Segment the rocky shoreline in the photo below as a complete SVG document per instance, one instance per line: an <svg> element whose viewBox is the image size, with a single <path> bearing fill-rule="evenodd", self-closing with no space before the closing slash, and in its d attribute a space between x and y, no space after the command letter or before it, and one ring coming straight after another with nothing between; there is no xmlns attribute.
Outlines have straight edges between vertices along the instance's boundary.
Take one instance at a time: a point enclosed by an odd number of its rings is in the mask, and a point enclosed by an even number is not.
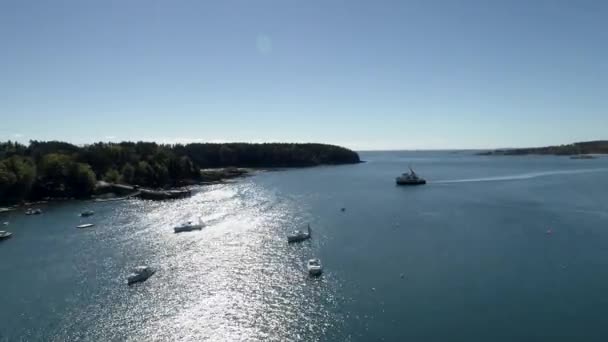
<svg viewBox="0 0 608 342"><path fill-rule="evenodd" d="M132 198L137 198L147 200L163 200L184 198L191 196L192 192L189 186L198 185L207 185L220 183L232 178L242 177L249 174L252 170L241 168L224 168L220 169L209 169L201 170L201 176L199 180L192 180L183 186L164 189L149 189L140 187L136 185L110 183L102 181L98 182L95 191L93 198L98 201L105 201Z"/></svg>
<svg viewBox="0 0 608 342"><path fill-rule="evenodd" d="M193 180L182 186L164 189L152 189L142 188L136 185L110 183L102 181L97 182L94 194L89 199L97 202L114 201L129 199L134 198L146 200L164 200L184 198L191 196L192 192L189 186L219 184L231 179L247 176L254 172L254 169L244 168L231 168L211 169L207 169L201 170L201 178L198 180ZM74 198L46 198L42 201L32 202L25 202L0 208L0 214L5 213L32 206L73 199Z"/></svg>

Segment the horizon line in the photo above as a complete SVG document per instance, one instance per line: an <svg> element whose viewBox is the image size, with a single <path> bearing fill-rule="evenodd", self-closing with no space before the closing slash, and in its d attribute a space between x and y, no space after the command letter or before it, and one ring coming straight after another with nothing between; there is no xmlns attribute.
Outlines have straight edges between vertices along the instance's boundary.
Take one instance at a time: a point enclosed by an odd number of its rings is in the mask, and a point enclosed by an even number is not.
<svg viewBox="0 0 608 342"><path fill-rule="evenodd" d="M139 142L150 143L155 143L161 145L176 145L199 144L295 144L315 144L332 145L345 148L359 152L387 152L398 151L421 152L446 151L472 151L495 150L523 149L530 148L539 148L555 146L570 145L581 143L608 141L608 139L600 139L582 140L566 143L538 145L534 146L488 147L451 147L439 148L435 147L423 148L402 147L394 148L356 148L348 147L348 143L344 144L329 142L277 141L231 141L220 139L216 139L204 140L199 138L185 139L169 139L165 138L157 139L142 139L122 140L114 139L100 140L89 142L76 143L65 140L53 139L29 139L25 142L22 140L23 136L13 139L0 140L0 143L7 142L13 142L28 146L31 141L46 142L65 142L79 147L101 143L112 143L116 144L125 143L135 143Z"/></svg>

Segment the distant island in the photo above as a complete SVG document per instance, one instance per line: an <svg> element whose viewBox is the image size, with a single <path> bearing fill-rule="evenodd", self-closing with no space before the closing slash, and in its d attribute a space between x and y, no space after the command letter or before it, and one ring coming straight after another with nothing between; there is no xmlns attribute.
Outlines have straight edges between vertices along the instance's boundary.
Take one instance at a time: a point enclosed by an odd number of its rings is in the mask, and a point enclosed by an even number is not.
<svg viewBox="0 0 608 342"><path fill-rule="evenodd" d="M555 155L570 156L574 159L590 159L595 158L590 154L608 154L608 140L599 140L597 141L579 142L571 144L554 146L529 148L500 149L489 151L480 152L478 155L528 155L532 154L539 155Z"/></svg>
<svg viewBox="0 0 608 342"><path fill-rule="evenodd" d="M135 185L152 188L168 188L199 183L209 179L219 179L224 174L229 176L240 175L232 167L266 168L275 167L299 167L329 164L347 164L360 162L359 155L355 152L342 147L324 144L270 143L257 144L243 143L200 143L167 145L148 142L97 143L83 146L57 141L30 141L29 146L9 141L0 143L0 204L12 204L27 200L38 200L46 198L87 198L92 195L99 181L115 184ZM231 167L232 168L219 176L208 169Z"/></svg>

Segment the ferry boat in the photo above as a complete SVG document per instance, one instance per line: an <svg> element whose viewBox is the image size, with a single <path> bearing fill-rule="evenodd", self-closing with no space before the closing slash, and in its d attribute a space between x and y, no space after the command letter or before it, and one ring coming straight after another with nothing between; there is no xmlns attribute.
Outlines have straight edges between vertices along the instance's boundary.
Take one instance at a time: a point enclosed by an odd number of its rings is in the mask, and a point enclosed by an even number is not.
<svg viewBox="0 0 608 342"><path fill-rule="evenodd" d="M411 173L404 173L400 176L396 178L396 184L399 185L421 185L426 184L426 180L418 176L411 167L409 168L410 172Z"/></svg>

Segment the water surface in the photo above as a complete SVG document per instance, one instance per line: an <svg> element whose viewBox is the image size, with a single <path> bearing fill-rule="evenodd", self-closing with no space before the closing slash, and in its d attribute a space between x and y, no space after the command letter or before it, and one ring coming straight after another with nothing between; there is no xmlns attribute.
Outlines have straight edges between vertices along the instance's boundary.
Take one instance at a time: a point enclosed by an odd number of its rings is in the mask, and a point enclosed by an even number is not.
<svg viewBox="0 0 608 342"><path fill-rule="evenodd" d="M606 341L608 333L604 318L608 315L608 246L608 158L573 160L562 157L484 157L465 152L377 152L361 154L368 163L261 173L232 183L202 187L191 198L167 202L131 201L98 203L73 201L46 205L43 215L1 214L0 221L7 221L15 237L0 244L0 340L55 341L163 340L180 341L404 341ZM430 182L424 187L395 187L393 178L411 165ZM125 284L130 268L141 264L157 266L158 272L146 282L130 287ZM313 227L313 240L289 246L284 239L289 231L309 224ZM201 231L174 235L171 226L201 216L209 225ZM313 280L306 275L305 262L310 257L322 258L326 270L323 276ZM97 225L87 231L74 228L78 224L91 222ZM76 215L87 208L97 213L88 219Z"/></svg>

